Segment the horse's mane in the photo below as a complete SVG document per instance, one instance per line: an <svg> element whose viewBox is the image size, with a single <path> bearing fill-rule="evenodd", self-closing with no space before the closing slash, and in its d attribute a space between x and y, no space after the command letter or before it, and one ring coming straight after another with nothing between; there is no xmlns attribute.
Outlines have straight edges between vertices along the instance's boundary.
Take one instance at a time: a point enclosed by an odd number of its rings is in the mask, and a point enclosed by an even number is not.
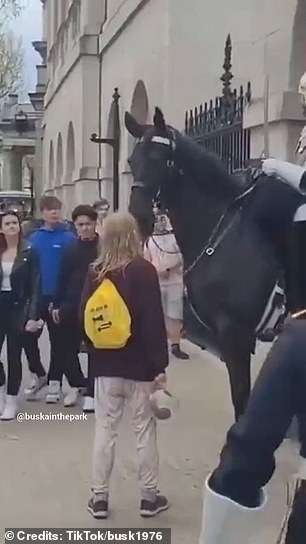
<svg viewBox="0 0 306 544"><path fill-rule="evenodd" d="M217 192L218 194L222 193L223 197L231 197L235 196L241 192L241 186L239 182L235 177L228 174L224 166L218 157L210 153L203 147L189 137L182 134L175 129L177 146L178 147L177 160L179 166L183 171L186 177L190 176L197 185L207 193L207 191Z"/></svg>

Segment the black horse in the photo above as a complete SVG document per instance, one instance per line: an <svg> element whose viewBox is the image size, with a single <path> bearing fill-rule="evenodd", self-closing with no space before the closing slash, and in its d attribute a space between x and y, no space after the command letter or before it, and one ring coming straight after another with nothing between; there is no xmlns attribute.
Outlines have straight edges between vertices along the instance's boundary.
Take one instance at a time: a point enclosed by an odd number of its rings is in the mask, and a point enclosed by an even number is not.
<svg viewBox="0 0 306 544"><path fill-rule="evenodd" d="M279 278L283 277L288 265L288 241L294 215L304 198L299 191L274 177L261 174L246 188L237 177L228 175L220 161L190 139L166 124L162 112L156 107L153 126L142 126L127 112L125 116L126 129L138 140L129 161L134 180L130 198L130 211L137 220L144 239L151 235L153 227L152 201L158 196L163 200L184 258L185 278L189 302L198 320L210 333L222 359L226 364L229 375L232 399L236 420L244 411L251 390L250 368L251 355L254 351L256 342L256 329L261 320L272 292Z"/></svg>

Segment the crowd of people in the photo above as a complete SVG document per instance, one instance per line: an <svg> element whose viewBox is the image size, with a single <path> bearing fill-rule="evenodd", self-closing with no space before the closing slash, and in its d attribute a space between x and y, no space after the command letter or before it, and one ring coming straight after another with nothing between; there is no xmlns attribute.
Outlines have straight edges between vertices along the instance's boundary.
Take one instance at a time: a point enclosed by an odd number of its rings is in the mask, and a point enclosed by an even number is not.
<svg viewBox="0 0 306 544"><path fill-rule="evenodd" d="M47 196L42 198L40 204L41 220L35 221L27 219L22 224L16 212L9 210L0 216L1 237L0 242L1 274L0 309L1 321L1 348L6 337L7 345L7 388L3 364L1 362L0 383L0 406L1 420L10 420L15 418L18 411L18 397L22 375L21 352L25 351L32 379L25 391L28 400L32 400L43 387L48 386L46 398L46 403L55 403L59 402L63 377L65 375L71 388L64 400L64 406L72 406L76 403L79 392L83 389L85 392L84 411L93 411L93 378L89 370L86 380L82 373L78 356L81 338L77 319L78 301L88 266L97 256L98 236L96 230L99 219L97 210L100 206L78 206L73 213L73 228L61 219L61 202L55 197ZM42 363L39 343L44 324L48 330L50 342L50 362L47 374ZM65 342L68 334L69 342Z"/></svg>
<svg viewBox="0 0 306 544"><path fill-rule="evenodd" d="M130 404L139 457L139 476L141 491L140 513L144 517L150 517L169 507L168 501L158 490L158 457L156 423L160 411L155 393L165 391L167 381L165 371L169 362L169 348L174 357L185 360L190 357L180 349L183 317L183 290L182 259L170 226L165 224L165 216L158 214L155 232L144 249L135 219L129 214L109 214L109 202L102 200L92 205L79 205L72 212L72 221L63 221L61 217L62 203L55 196L43 196L40 202L41 220L28 219L22 221L16 212L7 209L0 217L0 328L1 350L6 339L7 353L7 373L4 364L0 362L0 420L7 421L15 419L20 408L20 390L22 379L22 351L24 351L32 377L24 392L28 401L36 399L39 391L47 387L46 404L56 404L61 400L64 376L70 386L63 400L65 408L76 405L80 396L84 396L83 411L95 412L96 426L93 460L93 475L92 496L88 504L88 511L96 518L107 518L109 483L114 462L114 447L118 426L126 403ZM42 360L39 342L45 325L48 331L50 346L50 359L48 373ZM83 374L79 358L82 351L88 354L87 374Z"/></svg>
<svg viewBox="0 0 306 544"><path fill-rule="evenodd" d="M16 212L8 210L0 215L0 329L1 349L6 339L7 351L7 376L4 365L0 363L0 420L14 420L19 410L19 396L22 379L22 349L25 353L32 378L25 391L28 400L33 399L42 388L47 387L46 403L54 404L60 401L64 376L70 387L64 399L64 407L75 406L80 395L84 396L83 411L95 413L95 434L93 452L92 492L87 508L95 519L106 519L109 514L109 493L118 429L125 407L129 405L138 454L140 493L140 516L151 517L169 508L169 501L159 492L158 473L157 419L166 417L158 404L159 392L168 397L166 372L169 362L169 352L178 359L188 360L189 356L181 348L183 317L183 283L182 258L166 214L157 211L154 233L143 245L135 218L129 214L109 213L109 204L104 199L92 205L79 205L73 210L71 223L61 220L61 202L54 196L43 196L40 203L41 221L22 221ZM246 413L229 431L219 466L206 480L201 544L213 544L229 542L252 542L259 513L265 503L264 486L271 477L275 466L273 455L294 415L299 416L302 463L299 475L299 483L285 544L300 544L299 536L290 540L292 534L304 534L303 517L296 514L305 502L305 391L301 385L300 397L295 390L298 375L303 385L305 376L303 353L305 324L290 319L268 356L254 388ZM39 340L46 324L50 342L50 361L48 373L42 363ZM87 373L84 377L79 359L80 351L86 351L88 358Z"/></svg>

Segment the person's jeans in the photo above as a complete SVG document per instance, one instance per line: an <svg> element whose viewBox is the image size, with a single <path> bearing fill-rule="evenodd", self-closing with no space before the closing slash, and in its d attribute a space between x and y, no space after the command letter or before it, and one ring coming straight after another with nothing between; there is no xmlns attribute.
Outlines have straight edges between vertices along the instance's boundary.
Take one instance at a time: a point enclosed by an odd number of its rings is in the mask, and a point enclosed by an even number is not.
<svg viewBox="0 0 306 544"><path fill-rule="evenodd" d="M46 373L41 361L40 351L38 343L38 337L36 334L28 333L24 333L22 340L23 348L27 359L30 372L40 378L46 375Z"/></svg>
<svg viewBox="0 0 306 544"><path fill-rule="evenodd" d="M0 292L0 353L3 345L6 338L7 346L8 378L7 383L7 395L17 396L19 391L22 377L22 365L21 361L22 343L22 334L16 325L16 308L10 292ZM5 376L2 363L1 362L2 371L0 367L0 384L4 386L5 380Z"/></svg>
<svg viewBox="0 0 306 544"><path fill-rule="evenodd" d="M60 336L61 334L61 349L62 371L65 375L71 388L76 388L87 387L87 381L82 372L79 360L79 352L81 340L81 335L79 326L77 321L72 321L68 323L63 322L58 325Z"/></svg>
<svg viewBox="0 0 306 544"><path fill-rule="evenodd" d="M49 306L51 301L50 297L43 297L42 314L42 318L46 323L49 335L50 345L50 362L48 376L48 382L55 381L62 382L63 371L62 367L63 363L62 358L62 337L61 332L59 326L55 324L49 311Z"/></svg>
<svg viewBox="0 0 306 544"><path fill-rule="evenodd" d="M93 371L93 367L90 354L88 352L88 362L87 366L88 370L87 379L87 387L86 396L93 398L94 398L94 386L95 380Z"/></svg>
<svg viewBox="0 0 306 544"><path fill-rule="evenodd" d="M93 460L93 482L92 491L107 500L109 491L109 484L115 458L115 447L118 431L118 427L124 411L125 403L129 404L131 410L132 424L136 438L137 450L139 461L139 476L142 498L154 501L156 496L158 483L158 468L159 460L157 444L156 421L152 413L149 398L152 388L152 382L138 382L121 378L97 377L95 381L95 415L96 421Z"/></svg>

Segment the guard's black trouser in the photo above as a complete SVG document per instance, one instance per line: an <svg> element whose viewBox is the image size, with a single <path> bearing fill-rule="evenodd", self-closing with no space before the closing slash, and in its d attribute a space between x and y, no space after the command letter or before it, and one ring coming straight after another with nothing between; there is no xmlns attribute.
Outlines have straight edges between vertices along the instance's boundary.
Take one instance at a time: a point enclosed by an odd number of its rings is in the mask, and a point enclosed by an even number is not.
<svg viewBox="0 0 306 544"><path fill-rule="evenodd" d="M306 321L289 318L286 322L283 331L274 344L265 361L254 387L245 413L228 432L226 443L222 451L219 465L212 474L210 484L215 491L231 498L238 503L251 507L258 505L260 488L267 484L273 474L275 467L274 453L284 439L292 419L296 415L298 419L301 448L301 455L306 458Z"/></svg>

